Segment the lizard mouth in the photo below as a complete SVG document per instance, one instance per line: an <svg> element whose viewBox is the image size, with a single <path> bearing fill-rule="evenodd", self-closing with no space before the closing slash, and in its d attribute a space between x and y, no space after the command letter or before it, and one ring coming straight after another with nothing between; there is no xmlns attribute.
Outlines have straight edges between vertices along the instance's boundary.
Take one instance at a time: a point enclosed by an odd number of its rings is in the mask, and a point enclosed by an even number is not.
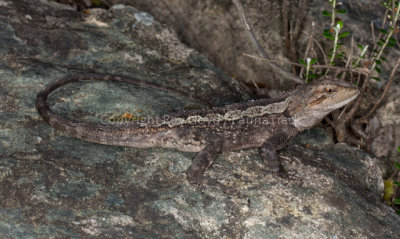
<svg viewBox="0 0 400 239"><path fill-rule="evenodd" d="M342 107L346 105L354 100L359 96L360 92L357 88L354 93L349 97L341 101L336 104L333 105L329 108L333 109L337 109Z"/></svg>

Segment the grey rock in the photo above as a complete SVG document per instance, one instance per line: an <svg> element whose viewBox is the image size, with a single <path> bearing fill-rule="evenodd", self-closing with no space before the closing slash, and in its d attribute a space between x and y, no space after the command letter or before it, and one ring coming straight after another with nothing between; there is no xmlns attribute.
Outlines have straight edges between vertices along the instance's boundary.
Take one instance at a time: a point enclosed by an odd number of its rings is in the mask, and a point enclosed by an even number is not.
<svg viewBox="0 0 400 239"><path fill-rule="evenodd" d="M267 172L255 149L223 153L207 174L227 186L237 188L244 197L228 194L213 186L197 187L189 185L184 174L195 154L157 148L138 149L99 145L65 137L56 132L40 118L34 106L35 98L40 89L57 78L77 72L99 72L133 76L143 80L175 88L216 105L245 100L249 98L238 84L194 50L180 43L173 31L155 20L148 14L123 5L117 5L108 10L93 10L89 13L79 13L65 6L45 1L4 1L0 2L0 75L1 93L0 110L0 237L5 238L295 238L397 238L400 228L400 219L392 210L381 202L382 176L375 159L367 153L345 145L335 145L324 130L316 129L302 134L280 153L290 175L295 179L285 180ZM129 85L97 82L87 82L63 87L51 96L49 102L54 110L63 116L89 121L99 121L102 116L111 117L126 113L143 114L163 114L178 110L206 107L201 103L158 90Z"/></svg>
<svg viewBox="0 0 400 239"><path fill-rule="evenodd" d="M371 119L376 122L377 126L376 126L370 130L375 130L372 134L378 136L372 140L372 148L373 152L379 156L387 156L391 153L397 151L397 149L400 145L400 120L399 93L397 88L393 87L389 93L387 99L381 107L377 111L376 118ZM398 159L395 158L397 162Z"/></svg>
<svg viewBox="0 0 400 239"><path fill-rule="evenodd" d="M270 67L265 62L248 58L244 53L258 55L241 24L235 7L231 0L221 0L217 1L207 0L200 1L194 0L179 1L171 0L156 1L140 0L109 0L113 3L121 3L128 4L150 13L158 20L171 26L179 35L182 41L203 53L214 63L219 66L227 73L251 85L253 80L260 83L268 89L291 89L295 83L283 79L278 75L272 72ZM260 43L270 58L274 60L298 62L299 58L305 59L304 54L312 27L312 22L315 23L314 38L324 46L324 52L328 52L331 48L331 43L324 38L322 32L330 27L330 18L322 16L321 11L330 9L330 2L325 0L302 1L296 0L287 0L289 6L285 7L282 0L257 1L251 0L241 0L250 25ZM352 0L336 1L341 3L340 8L345 9L348 13L337 16L345 23L345 31L350 30L356 42L364 45L372 43L371 30L370 24L373 20L376 30L381 27L384 10L379 1L371 0L353 1ZM288 13L288 22L293 28L300 22L301 30L294 46L297 57L293 59L287 49L283 34L285 29L290 27L284 24L282 13L285 9ZM349 54L350 38L347 38L343 50ZM322 54L318 47L314 45L315 51L319 58ZM307 2L304 13L300 11L302 2ZM397 59L389 55L388 61L394 63ZM287 64L281 64L283 68L290 70L291 66Z"/></svg>

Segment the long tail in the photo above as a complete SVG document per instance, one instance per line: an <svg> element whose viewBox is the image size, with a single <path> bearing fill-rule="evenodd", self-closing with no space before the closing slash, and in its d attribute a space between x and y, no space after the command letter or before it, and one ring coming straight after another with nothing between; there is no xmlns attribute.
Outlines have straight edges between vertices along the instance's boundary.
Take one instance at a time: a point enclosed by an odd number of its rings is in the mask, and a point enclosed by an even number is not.
<svg viewBox="0 0 400 239"><path fill-rule="evenodd" d="M150 127L140 128L132 124L126 126L111 125L99 123L92 123L80 122L63 117L53 112L50 108L46 101L49 94L58 88L69 83L87 80L94 80L111 81L131 83L148 87L156 88L186 96L188 95L168 88L158 86L155 84L128 77L112 75L90 73L88 74L77 74L68 76L54 82L38 93L36 101L36 108L43 119L56 129L69 136L92 142L110 145L114 145L138 147L150 147L151 141L154 141L154 134L160 134L160 141L165 131L165 129L161 127L154 128ZM157 142L153 142L152 146L156 146ZM153 135L151 140L150 134Z"/></svg>

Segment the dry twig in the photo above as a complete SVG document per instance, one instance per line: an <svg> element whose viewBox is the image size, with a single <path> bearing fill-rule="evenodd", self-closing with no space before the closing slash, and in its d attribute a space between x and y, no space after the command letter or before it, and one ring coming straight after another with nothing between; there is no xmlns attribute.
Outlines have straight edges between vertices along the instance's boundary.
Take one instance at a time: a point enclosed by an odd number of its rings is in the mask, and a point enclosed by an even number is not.
<svg viewBox="0 0 400 239"><path fill-rule="evenodd" d="M361 74L365 74L367 73L366 69L362 68L341 67L338 66L326 65L312 65L312 68L319 69L330 69L338 71L349 72L355 72ZM282 60L272 60L259 57L245 53L243 55L259 60L268 62L284 64L289 64L301 67L305 67L304 66L298 63Z"/></svg>
<svg viewBox="0 0 400 239"><path fill-rule="evenodd" d="M314 33L315 24L316 23L312 22L312 26L311 33L309 37L308 43L306 49L304 56L304 59L307 59L309 52L312 46ZM300 75L299 73L300 78L301 78L304 72L305 67L302 67L300 71Z"/></svg>
<svg viewBox="0 0 400 239"><path fill-rule="evenodd" d="M232 0L236 7L239 13L242 22L254 47L256 48L260 57L264 59L268 59L269 57L259 43L255 36L255 35L251 29L246 17L242 6L239 0ZM277 73L281 75L283 78L294 81L301 84L305 83L295 75L281 68L280 66L273 62L268 62L269 66Z"/></svg>
<svg viewBox="0 0 400 239"><path fill-rule="evenodd" d="M386 96L389 90L394 78L395 73L396 73L398 68L400 64L400 58L399 58L396 63L396 64L392 70L388 81L386 84L384 91L379 99L374 105L368 113L364 116L363 115L363 119L367 119L372 116L372 115L378 108Z"/></svg>
<svg viewBox="0 0 400 239"><path fill-rule="evenodd" d="M302 0L299 2L298 9L299 11L297 12L295 24L295 28L293 31L293 39L298 39L300 32L302 28L302 24L304 16L305 16L307 3L308 0Z"/></svg>

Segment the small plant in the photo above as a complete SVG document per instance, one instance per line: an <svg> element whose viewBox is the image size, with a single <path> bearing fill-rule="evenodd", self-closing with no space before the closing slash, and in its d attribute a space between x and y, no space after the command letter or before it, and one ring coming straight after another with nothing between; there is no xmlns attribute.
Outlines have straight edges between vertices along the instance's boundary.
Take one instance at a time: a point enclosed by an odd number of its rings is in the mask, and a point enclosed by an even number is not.
<svg viewBox="0 0 400 239"><path fill-rule="evenodd" d="M300 64L301 64L306 67L306 72L305 76L306 78L305 80L308 84L310 80L311 79L315 78L319 75L315 74L310 74L311 70L312 71L314 70L310 67L317 62L317 60L316 58L312 59L308 57L305 61L301 59L299 59Z"/></svg>
<svg viewBox="0 0 400 239"><path fill-rule="evenodd" d="M341 33L341 31L343 27L343 22L339 20L340 21L336 21L336 14L342 14L346 13L345 9L337 9L336 7L337 5L336 0L329 0L332 6L332 11L330 12L326 11L326 10L322 12L323 15L331 18L331 29L325 30L323 34L323 36L332 41L333 41L333 48L328 56L329 56L330 60L329 64L331 65L335 65L334 62L336 58L343 58L344 52L338 53L339 48L342 44L339 40L351 34L349 33L351 32L347 31ZM330 71L329 70L328 68L326 74Z"/></svg>
<svg viewBox="0 0 400 239"><path fill-rule="evenodd" d="M386 11L385 12L382 26L379 30L379 34L376 39L373 29L374 46L359 44L356 45L361 51L358 56L353 57L353 40L352 38L351 51L349 55L340 49L343 44L342 40L351 35L349 31L344 31L344 23L336 17L341 14L345 14L347 10L338 8L340 3L335 0L328 0L331 6L331 11L326 10L322 11L322 15L330 19L330 28L323 31L323 35L327 40L331 42L332 47L327 54L329 60L325 60L326 65L318 65L319 59L313 59L313 69L303 60L298 60L305 69L306 74L303 76L301 71L300 77L304 77L307 83L312 78L317 78L325 76L340 77L344 80L353 82L359 86L361 91L361 95L351 107L347 107L341 111L333 112L331 116L327 118L327 122L334 128L338 142L346 142L352 133L361 139L359 144L363 146L367 151L370 151L370 141L376 136L367 134L364 129L363 126L378 108L387 94L400 63L400 58L393 68L382 94L380 98L371 106L370 110L363 114L358 112L359 107L364 100L369 97L366 92L369 85L369 78L380 81L383 76L382 68L383 62L387 62L385 55L388 53L387 48L395 47L397 42L393 35L398 32L398 22L400 15L400 1L388 0L381 2ZM363 116L355 118L356 113ZM352 132L349 131L349 125L351 126ZM307 52L304 59L308 59ZM312 44L311 40L308 44Z"/></svg>
<svg viewBox="0 0 400 239"><path fill-rule="evenodd" d="M388 0L381 3L385 8L384 21L376 39L373 31L374 46L356 44L361 53L355 57L340 51L341 44L340 40L350 35L349 31L342 32L344 25L342 21L336 19L336 14L345 14L345 10L337 9L336 0L328 0L331 4L332 8L331 12L325 10L321 14L331 19L331 28L323 32L323 36L332 42L332 49L328 54L330 66L340 66L336 68L327 68L324 74L318 75L331 75L336 76L342 73L342 79L354 82L361 87L361 95L351 108L332 113L331 117L327 118L327 122L335 129L338 141L346 141L346 137L350 134L347 125L350 124L353 133L361 139L359 144L366 143L362 146L369 152L374 135L369 135L362 127L378 108L387 94L398 68L400 64L400 57L393 68L380 97L367 112L362 113L358 112L362 116L358 118L353 118L362 101L368 98L366 91L371 79L379 81L383 78L382 69L383 62L388 62L385 56L388 52L387 49L395 47L397 42L393 35L399 31L398 23L400 15L400 1ZM384 200L400 214L400 163L396 162L394 173L385 181ZM346 75L347 72L353 72ZM353 76L357 77L356 81Z"/></svg>
<svg viewBox="0 0 400 239"><path fill-rule="evenodd" d="M385 180L384 184L385 188L384 193L384 197L383 197L386 203L396 210L397 213L400 214L400 194L399 190L400 182L400 163L396 161L395 165L395 169L391 176L387 179ZM400 146L398 149L399 153L400 151Z"/></svg>
<svg viewBox="0 0 400 239"><path fill-rule="evenodd" d="M385 61L388 65L387 58L388 49L395 47L398 43L394 35L399 32L400 0L387 0L380 2L385 10L381 27L375 31L371 23L373 44L371 45L361 43L355 44L352 37L350 52L342 50L343 42L351 35L349 31L346 31L344 22L338 16L347 12L341 6L341 2L334 0L327 0L332 8L322 11L322 15L330 19L329 28L323 31L323 37L327 39L331 49L326 53L318 42L314 40L314 24L313 24L306 50L301 59L291 59L300 63L276 61L270 59L260 45L251 29L239 0L233 0L238 10L243 23L253 44L259 53L259 57L248 55L248 56L265 61L283 78L304 84L322 77L340 78L345 81L352 82L360 87L360 96L351 104L340 110L334 111L330 116L326 117L326 121L335 131L337 141L359 145L367 151L371 151L371 142L376 136L365 130L365 126L384 100L388 92L400 65L400 56L390 72L389 78L385 79L386 73L383 67ZM400 198L394 198L400 184L400 177L395 180L385 182L387 186L386 198L391 198L392 205L400 204ZM386 81L381 94L377 100L372 101L370 94L367 90L373 80ZM285 30L284 36L289 56L300 55L289 50L296 49L292 44L299 39L288 38L292 35ZM299 67L296 72L285 72L281 69L276 71L277 63L287 63ZM283 18L288 15L287 10L288 0L283 0L282 9ZM369 109L361 113L359 109L362 103L369 104ZM323 56L317 54L313 49L314 43L318 46ZM295 27L301 25L297 17ZM400 164L396 162L397 172L400 168ZM306 1L300 1L303 7ZM298 32L295 28L289 32ZM284 23L289 21L284 19Z"/></svg>

